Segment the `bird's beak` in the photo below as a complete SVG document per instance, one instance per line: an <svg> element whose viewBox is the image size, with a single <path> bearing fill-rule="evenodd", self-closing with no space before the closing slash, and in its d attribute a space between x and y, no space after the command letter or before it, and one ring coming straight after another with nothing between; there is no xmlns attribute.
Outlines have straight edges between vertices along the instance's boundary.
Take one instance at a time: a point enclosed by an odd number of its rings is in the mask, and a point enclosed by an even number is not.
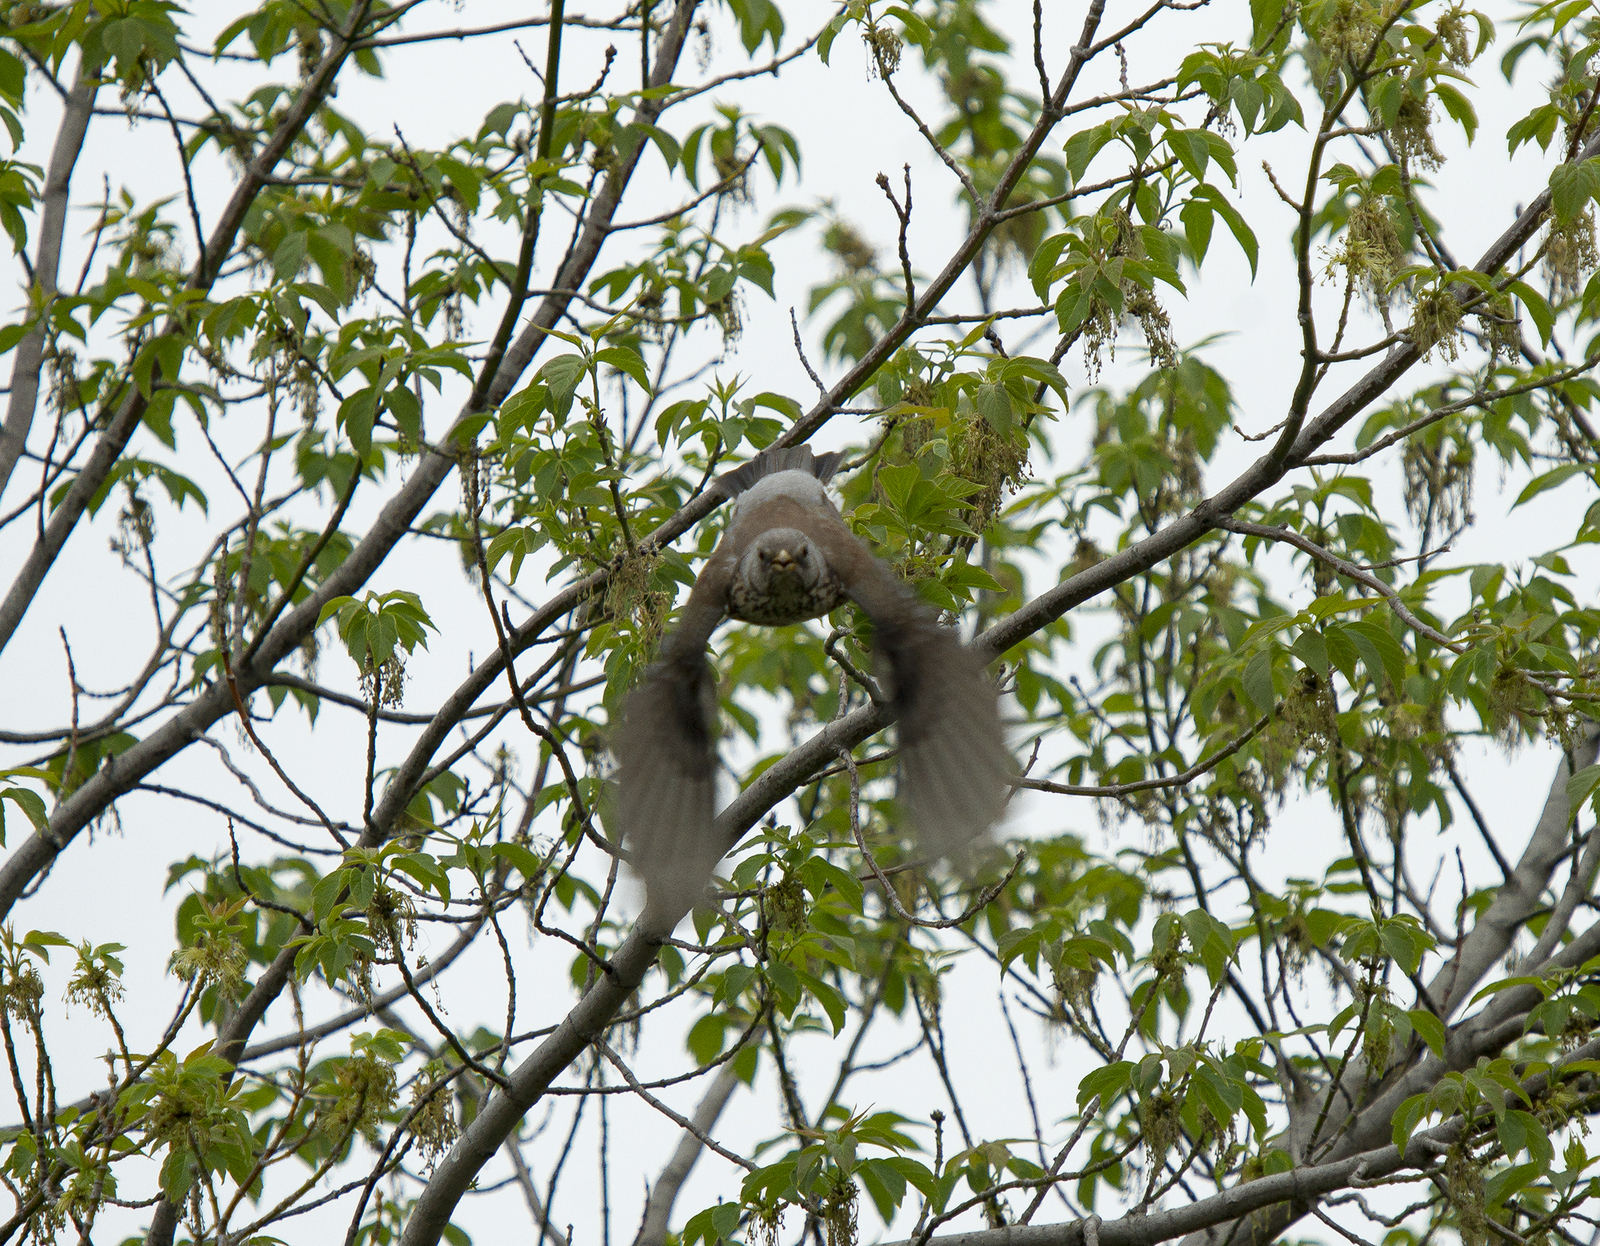
<svg viewBox="0 0 1600 1246"><path fill-rule="evenodd" d="M771 564L775 569L787 571L795 568L795 559L788 549L781 549L772 556Z"/></svg>

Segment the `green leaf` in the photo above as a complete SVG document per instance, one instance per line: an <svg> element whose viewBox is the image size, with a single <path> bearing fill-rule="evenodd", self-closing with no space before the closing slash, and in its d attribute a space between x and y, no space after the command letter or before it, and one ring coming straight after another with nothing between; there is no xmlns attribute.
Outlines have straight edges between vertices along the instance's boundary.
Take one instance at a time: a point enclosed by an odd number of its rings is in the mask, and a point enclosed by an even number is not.
<svg viewBox="0 0 1600 1246"><path fill-rule="evenodd" d="M1174 129L1167 133L1167 142L1183 168L1198 182L1203 182L1210 159L1210 149L1203 131Z"/></svg>
<svg viewBox="0 0 1600 1246"><path fill-rule="evenodd" d="M1539 977L1520 975L1495 981L1479 990L1469 1002L1469 1006L1481 1000L1492 996L1500 991L1518 986L1533 986L1546 996L1550 994L1551 984Z"/></svg>
<svg viewBox="0 0 1600 1246"><path fill-rule="evenodd" d="M797 976L807 991L822 1007L832 1023L835 1037L842 1032L847 1020L848 1008L844 999L836 990L812 974L796 971Z"/></svg>
<svg viewBox="0 0 1600 1246"><path fill-rule="evenodd" d="M1004 586L988 571L979 565L965 562L956 562L941 573L941 578L945 583L954 587L974 588L992 592L1004 592Z"/></svg>
<svg viewBox="0 0 1600 1246"><path fill-rule="evenodd" d="M1240 682L1259 715L1271 711L1276 702L1272 665L1274 655L1270 648L1255 655L1246 667Z"/></svg>
<svg viewBox="0 0 1600 1246"><path fill-rule="evenodd" d="M398 856L393 863L395 869L408 875L428 889L435 891L444 903L448 904L450 900L450 886L447 872L429 854L418 853Z"/></svg>
<svg viewBox="0 0 1600 1246"><path fill-rule="evenodd" d="M566 354L551 359L542 366L538 374L548 385L553 399L552 410L563 419L570 409L574 392L588 370L588 361L581 355Z"/></svg>
<svg viewBox="0 0 1600 1246"><path fill-rule="evenodd" d="M839 32L843 29L848 20L847 14L841 13L832 19L819 35L816 47L819 58L824 65L828 65L832 45Z"/></svg>
<svg viewBox="0 0 1600 1246"><path fill-rule="evenodd" d="M494 856L504 860L523 875L524 880L531 882L542 876L544 864L538 856L524 844L513 841L499 841L492 845L491 851Z"/></svg>
<svg viewBox="0 0 1600 1246"><path fill-rule="evenodd" d="M422 413L421 406L413 392L402 383L389 389L385 396L385 405L393 416L397 425L406 436L414 442L419 439L422 425Z"/></svg>
<svg viewBox="0 0 1600 1246"><path fill-rule="evenodd" d="M1077 1098L1077 1105L1081 1110L1092 1098L1099 1097L1103 1109L1120 1092L1129 1085L1135 1066L1129 1061L1119 1061L1091 1072L1080 1081Z"/></svg>
<svg viewBox="0 0 1600 1246"><path fill-rule="evenodd" d="M738 1204L724 1203L711 1211L711 1223L723 1241L732 1242L736 1234L740 1217Z"/></svg>
<svg viewBox="0 0 1600 1246"><path fill-rule="evenodd" d="M1556 317L1555 313L1546 299L1525 282L1519 280L1512 283L1506 288L1517 297L1533 320L1539 332L1542 345L1548 345Z"/></svg>
<svg viewBox="0 0 1600 1246"><path fill-rule="evenodd" d="M168 1202L182 1206L196 1179L196 1173L191 1153L185 1148L175 1148L170 1150L161 1167L159 1179L161 1189Z"/></svg>
<svg viewBox="0 0 1600 1246"><path fill-rule="evenodd" d="M23 945L31 950L36 951L48 962L48 955L41 950L47 947L69 947L73 946L71 941L58 933L49 931L29 930L23 941Z"/></svg>
<svg viewBox="0 0 1600 1246"><path fill-rule="evenodd" d="M1224 219L1239 245L1244 252L1249 263L1253 280L1256 274L1259 254L1259 244L1253 231L1238 210L1213 186L1203 185L1195 188L1191 198L1207 200Z"/></svg>
<svg viewBox="0 0 1600 1246"><path fill-rule="evenodd" d="M1191 197L1180 211L1180 218L1185 230L1185 235L1197 265L1203 260L1208 250L1214 222L1214 208L1205 200Z"/></svg>
<svg viewBox="0 0 1600 1246"><path fill-rule="evenodd" d="M852 874L819 855L806 862L803 871L808 889L819 898L829 884L838 891L852 911L859 913L863 912L864 892L863 883Z"/></svg>
<svg viewBox="0 0 1600 1246"><path fill-rule="evenodd" d="M1506 1200L1540 1177L1547 1167L1537 1162L1527 1162L1499 1170L1485 1181L1484 1190L1485 1207L1497 1211ZM1544 1145L1549 1146L1547 1138Z"/></svg>
<svg viewBox="0 0 1600 1246"><path fill-rule="evenodd" d="M372 431L376 417L376 391L369 386L352 394L342 402L336 420L343 427L352 447L364 459L371 451Z"/></svg>
<svg viewBox="0 0 1600 1246"><path fill-rule="evenodd" d="M275 250L272 261L275 273L280 280L290 280L298 274L306 259L308 247L308 235L303 231L291 231L285 235Z"/></svg>
<svg viewBox="0 0 1600 1246"><path fill-rule="evenodd" d="M1545 1127L1532 1114L1519 1110L1507 1110L1497 1123L1497 1133L1508 1157L1526 1149L1537 1171L1546 1171L1554 1156L1553 1147Z"/></svg>
<svg viewBox="0 0 1600 1246"><path fill-rule="evenodd" d="M1592 764L1581 769L1571 776L1566 783L1565 790L1569 810L1576 810L1594 791L1600 784L1600 764Z"/></svg>
<svg viewBox="0 0 1600 1246"><path fill-rule="evenodd" d="M595 359L627 374L648 394L651 390L646 364L640 355L630 347L620 346L604 348L596 352Z"/></svg>
<svg viewBox="0 0 1600 1246"><path fill-rule="evenodd" d="M291 288L295 294L312 298L331 319L337 320L341 309L339 300L327 286L315 282L300 282L294 284Z"/></svg>
<svg viewBox="0 0 1600 1246"><path fill-rule="evenodd" d="M886 1227L890 1224L904 1197L907 1182L904 1176L882 1159L869 1159L862 1162L856 1171Z"/></svg>
<svg viewBox="0 0 1600 1246"><path fill-rule="evenodd" d="M43 799L36 793L28 789L17 787L0 788L0 847L5 844L4 825L4 802L9 801L16 804L41 836L47 832L49 820L47 808Z"/></svg>
<svg viewBox="0 0 1600 1246"><path fill-rule="evenodd" d="M1330 676L1330 662L1327 643L1322 634L1314 629L1306 628L1291 646L1291 652L1307 667L1313 670L1324 680Z"/></svg>
<svg viewBox="0 0 1600 1246"><path fill-rule="evenodd" d="M1600 166L1593 159L1575 163L1563 163L1552 170L1549 183L1554 211L1558 224L1566 224L1582 210L1600 187Z"/></svg>
<svg viewBox="0 0 1600 1246"><path fill-rule="evenodd" d="M1479 124L1477 115L1469 99L1455 87L1441 80L1436 80L1433 84L1433 91L1451 117L1461 125L1466 136L1469 146L1475 136Z"/></svg>
<svg viewBox="0 0 1600 1246"><path fill-rule="evenodd" d="M1407 1012L1413 1028L1423 1039L1435 1056L1443 1058L1446 1039L1446 1030L1443 1022L1431 1012L1425 1009L1414 1009Z"/></svg>
<svg viewBox="0 0 1600 1246"><path fill-rule="evenodd" d="M1534 478L1519 494L1511 509L1515 509L1543 493L1555 488L1578 475L1587 474L1588 468L1583 464L1569 463L1557 467Z"/></svg>
<svg viewBox="0 0 1600 1246"><path fill-rule="evenodd" d="M522 110L522 104L515 102L506 102L498 105L487 113L480 133L489 134L507 135L516 118Z"/></svg>
<svg viewBox="0 0 1600 1246"><path fill-rule="evenodd" d="M142 414L142 421L168 449L176 449L176 439L172 424L172 414L177 396L175 391L168 389L162 389L156 391L150 398Z"/></svg>
<svg viewBox="0 0 1600 1246"><path fill-rule="evenodd" d="M1417 1126L1428 1113L1427 1095L1419 1094L1406 1099L1392 1117L1392 1140L1396 1146L1404 1150Z"/></svg>
<svg viewBox="0 0 1600 1246"><path fill-rule="evenodd" d="M1399 687L1403 683L1406 660L1405 652L1399 643L1388 630L1370 621L1363 620L1340 625L1340 629L1355 646L1374 681L1381 684L1381 676L1386 674L1394 686Z"/></svg>
<svg viewBox="0 0 1600 1246"><path fill-rule="evenodd" d="M1115 136L1117 123L1113 121L1081 131L1069 137L1064 146L1068 166L1074 183L1081 181L1086 170L1095 155Z"/></svg>
<svg viewBox="0 0 1600 1246"><path fill-rule="evenodd" d="M973 403L980 414L994 429L1002 434L1009 433L1013 420L1012 406L1009 394L1004 385L991 383L979 384Z"/></svg>
<svg viewBox="0 0 1600 1246"><path fill-rule="evenodd" d="M1284 0L1251 0L1250 5L1253 32L1252 37L1252 45L1259 48L1264 46L1268 38L1278 30L1283 8Z"/></svg>
<svg viewBox="0 0 1600 1246"><path fill-rule="evenodd" d="M877 475L877 480L881 484L892 507L897 511L904 514L913 489L922 478L920 469L914 465L899 465L882 468Z"/></svg>
<svg viewBox="0 0 1600 1246"><path fill-rule="evenodd" d="M778 994L786 1015L791 1014L801 995L801 985L799 977L792 967L781 961L773 960L766 965L766 975L774 990Z"/></svg>

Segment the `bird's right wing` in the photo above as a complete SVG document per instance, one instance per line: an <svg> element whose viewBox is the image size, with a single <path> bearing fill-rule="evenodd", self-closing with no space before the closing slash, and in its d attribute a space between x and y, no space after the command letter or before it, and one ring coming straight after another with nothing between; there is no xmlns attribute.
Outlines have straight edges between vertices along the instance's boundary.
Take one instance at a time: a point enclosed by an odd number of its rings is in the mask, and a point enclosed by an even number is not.
<svg viewBox="0 0 1600 1246"><path fill-rule="evenodd" d="M733 562L720 546L700 573L674 632L663 641L661 659L649 667L642 682L630 693L612 747L618 762L618 829L631 852L632 869L646 882L652 907L680 915L697 902L725 848L714 836L715 729L717 709L716 679L706 658L706 645L724 613L728 580Z"/></svg>
<svg viewBox="0 0 1600 1246"><path fill-rule="evenodd" d="M903 797L924 850L931 856L958 857L971 840L987 831L1003 811L1014 762L1005 744L996 689L984 674L981 661L960 643L957 633L939 623L936 612L855 537L840 517L814 523L807 532L822 545L851 598L871 617L874 628L874 649L888 670L891 704L898 721Z"/></svg>

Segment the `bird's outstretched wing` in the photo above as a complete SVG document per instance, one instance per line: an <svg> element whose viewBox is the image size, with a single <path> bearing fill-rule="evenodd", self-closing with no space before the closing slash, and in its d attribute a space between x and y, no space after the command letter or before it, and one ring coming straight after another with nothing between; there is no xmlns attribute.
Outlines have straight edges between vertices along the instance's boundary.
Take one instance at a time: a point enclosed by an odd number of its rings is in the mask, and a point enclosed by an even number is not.
<svg viewBox="0 0 1600 1246"><path fill-rule="evenodd" d="M651 906L681 914L697 902L726 846L715 839L713 826L715 765L716 680L704 653L711 634L723 616L731 561L720 548L702 571L680 617L679 627L663 641L661 658L628 697L612 747L618 762L618 828L631 852L632 869L646 882Z"/></svg>
<svg viewBox="0 0 1600 1246"><path fill-rule="evenodd" d="M889 673L891 704L898 721L903 798L923 848L932 856L958 857L969 842L987 830L1003 811L1013 760L1005 745L996 690L984 675L980 661L961 644L955 632L940 625L935 611L860 542L836 515L830 522L818 521L807 533L822 546L850 596L873 620L875 649Z"/></svg>

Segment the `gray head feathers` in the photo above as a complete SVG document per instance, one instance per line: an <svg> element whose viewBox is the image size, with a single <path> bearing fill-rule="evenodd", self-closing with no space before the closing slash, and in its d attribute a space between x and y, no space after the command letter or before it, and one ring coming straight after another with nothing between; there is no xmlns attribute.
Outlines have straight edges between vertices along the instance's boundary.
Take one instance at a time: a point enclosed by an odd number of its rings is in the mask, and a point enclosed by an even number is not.
<svg viewBox="0 0 1600 1246"><path fill-rule="evenodd" d="M788 498L808 507L823 507L834 511L833 503L828 499L824 483L809 473L796 470L787 470L764 476L738 497L734 505L734 518L739 518L751 513L764 503L780 497Z"/></svg>

